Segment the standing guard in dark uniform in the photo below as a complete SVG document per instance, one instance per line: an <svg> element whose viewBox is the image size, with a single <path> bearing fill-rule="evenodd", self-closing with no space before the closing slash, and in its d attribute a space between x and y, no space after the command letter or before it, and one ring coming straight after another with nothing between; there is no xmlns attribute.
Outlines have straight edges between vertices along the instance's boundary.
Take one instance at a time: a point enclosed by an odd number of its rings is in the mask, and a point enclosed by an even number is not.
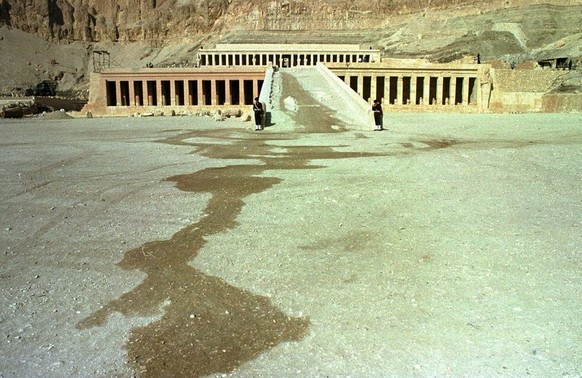
<svg viewBox="0 0 582 378"><path fill-rule="evenodd" d="M254 98L253 109L255 121L255 131L260 131L263 129L262 125L263 121L264 111L262 103L259 101L259 97Z"/></svg>
<svg viewBox="0 0 582 378"><path fill-rule="evenodd" d="M372 110L374 115L375 127L374 131L382 131L383 129L383 112L382 107L379 100L375 99L373 102Z"/></svg>

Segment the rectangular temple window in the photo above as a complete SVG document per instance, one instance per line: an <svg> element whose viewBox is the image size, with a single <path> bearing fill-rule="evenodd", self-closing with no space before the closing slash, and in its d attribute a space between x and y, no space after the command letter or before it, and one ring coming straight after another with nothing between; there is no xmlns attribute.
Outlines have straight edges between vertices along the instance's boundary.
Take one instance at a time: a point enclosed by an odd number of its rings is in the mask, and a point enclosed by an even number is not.
<svg viewBox="0 0 582 378"><path fill-rule="evenodd" d="M384 96L385 86L385 77L381 76L377 76L379 77L376 77L376 93L374 94L374 98L377 99L381 100Z"/></svg>
<svg viewBox="0 0 582 378"><path fill-rule="evenodd" d="M356 76L351 76L350 79L349 85L352 90L357 93L358 83L358 77Z"/></svg>
<svg viewBox="0 0 582 378"><path fill-rule="evenodd" d="M371 77L369 76L364 76L363 79L363 86L362 90L363 90L362 96L365 100L369 100L371 96Z"/></svg>
<svg viewBox="0 0 582 378"><path fill-rule="evenodd" d="M405 76L402 78L403 82L403 89L402 100L402 104L406 104L404 105L410 104L411 100L411 77L409 76Z"/></svg>
<svg viewBox="0 0 582 378"><path fill-rule="evenodd" d="M291 67L292 63L291 62L292 56L290 55L283 55L282 58L282 64L281 66L285 68L287 67Z"/></svg>
<svg viewBox="0 0 582 378"><path fill-rule="evenodd" d="M458 78L454 78L456 87L455 88L454 98L454 102L451 103L455 105L464 103L463 102L463 90L464 78L460 77L456 77Z"/></svg>
<svg viewBox="0 0 582 378"><path fill-rule="evenodd" d="M392 76L389 79L390 84L389 89L390 87L389 98L389 104L396 104L398 96L398 77Z"/></svg>
<svg viewBox="0 0 582 378"><path fill-rule="evenodd" d="M168 80L164 80L162 81L161 82L161 93L162 101L161 106L167 106L171 105L171 82Z"/></svg>
<svg viewBox="0 0 582 378"><path fill-rule="evenodd" d="M225 80L216 80L216 88L217 94L216 92L217 105L224 105L226 102L226 84Z"/></svg>
<svg viewBox="0 0 582 378"><path fill-rule="evenodd" d="M120 85L121 105L124 106L129 106L129 97L130 99L129 92L129 82L127 81L120 81Z"/></svg>
<svg viewBox="0 0 582 378"><path fill-rule="evenodd" d="M212 104L212 85L211 80L202 80L202 95L203 97L200 105L208 105Z"/></svg>
<svg viewBox="0 0 582 378"><path fill-rule="evenodd" d="M147 101L147 105L150 106L157 106L157 98L158 98L157 94L157 90L156 81L147 81L146 86L147 84L147 97L148 95Z"/></svg>
<svg viewBox="0 0 582 378"><path fill-rule="evenodd" d="M430 77L429 86L429 99L428 104L434 105L438 104L436 102L437 94L438 78L436 77Z"/></svg>
<svg viewBox="0 0 582 378"><path fill-rule="evenodd" d="M258 80L258 87L259 95L261 91L263 86L264 80Z"/></svg>
<svg viewBox="0 0 582 378"><path fill-rule="evenodd" d="M116 106L117 104L116 83L115 81L106 81L106 90L107 106Z"/></svg>
<svg viewBox="0 0 582 378"><path fill-rule="evenodd" d="M189 80L188 83L189 93L189 97L187 103L187 105L197 105L198 103L198 81L193 80Z"/></svg>
<svg viewBox="0 0 582 378"><path fill-rule="evenodd" d="M419 105L421 105L424 98L424 77L416 77L416 95L414 104Z"/></svg>
<svg viewBox="0 0 582 378"><path fill-rule="evenodd" d="M244 80L244 104L247 105L252 105L253 103L254 97L258 96L258 94L255 95L253 92L253 80Z"/></svg>
<svg viewBox="0 0 582 378"><path fill-rule="evenodd" d="M234 105L239 105L241 104L240 93L240 81L238 80L229 80L228 83L230 91L231 97L231 104Z"/></svg>
<svg viewBox="0 0 582 378"><path fill-rule="evenodd" d="M477 101L475 97L477 92L476 90L477 80L475 77L471 77L470 79L469 77L469 84L468 103L471 104L475 104Z"/></svg>
<svg viewBox="0 0 582 378"><path fill-rule="evenodd" d="M141 81L135 81L133 82L134 86L134 104L137 106L142 106L144 105L143 98L143 93L144 95L143 88L143 82Z"/></svg>
<svg viewBox="0 0 582 378"><path fill-rule="evenodd" d="M184 81L180 80L176 80L178 81L175 81L175 104L179 106L181 106L185 105L184 90L185 89L184 85Z"/></svg>
<svg viewBox="0 0 582 378"><path fill-rule="evenodd" d="M451 93L450 92L451 78L449 77L444 77L443 80L443 86L442 91L443 89L442 98L442 105L448 104L447 100L451 101L450 100Z"/></svg>
<svg viewBox="0 0 582 378"><path fill-rule="evenodd" d="M227 60L228 66L233 66L234 64L234 58L232 54L227 54Z"/></svg>

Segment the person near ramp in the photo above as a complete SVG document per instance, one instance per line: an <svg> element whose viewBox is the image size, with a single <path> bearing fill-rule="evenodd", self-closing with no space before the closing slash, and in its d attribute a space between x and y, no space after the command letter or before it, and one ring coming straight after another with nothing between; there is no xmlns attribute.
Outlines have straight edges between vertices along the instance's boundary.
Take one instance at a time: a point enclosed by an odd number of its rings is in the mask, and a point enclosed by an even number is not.
<svg viewBox="0 0 582 378"><path fill-rule="evenodd" d="M263 129L263 123L264 111L262 103L259 100L259 96L254 99L253 105L253 109L255 121L255 131L259 131Z"/></svg>
<svg viewBox="0 0 582 378"><path fill-rule="evenodd" d="M372 110L374 115L375 127L374 131L382 131L383 129L383 112L382 107L379 100L378 101L377 99L373 101Z"/></svg>

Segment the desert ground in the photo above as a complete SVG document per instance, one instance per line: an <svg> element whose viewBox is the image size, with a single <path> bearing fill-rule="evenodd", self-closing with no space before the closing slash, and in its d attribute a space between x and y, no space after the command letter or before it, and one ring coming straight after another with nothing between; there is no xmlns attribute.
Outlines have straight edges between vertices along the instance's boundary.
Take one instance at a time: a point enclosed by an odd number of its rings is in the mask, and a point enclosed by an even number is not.
<svg viewBox="0 0 582 378"><path fill-rule="evenodd" d="M179 117L62 119L47 117L0 121L0 273L2 301L0 312L0 377L152 377L177 376L290 377L405 377L484 376L581 377L582 367L582 114L511 114L501 115L385 114L385 131L292 127L276 122L257 133L251 124L233 118L220 123L204 117Z"/></svg>

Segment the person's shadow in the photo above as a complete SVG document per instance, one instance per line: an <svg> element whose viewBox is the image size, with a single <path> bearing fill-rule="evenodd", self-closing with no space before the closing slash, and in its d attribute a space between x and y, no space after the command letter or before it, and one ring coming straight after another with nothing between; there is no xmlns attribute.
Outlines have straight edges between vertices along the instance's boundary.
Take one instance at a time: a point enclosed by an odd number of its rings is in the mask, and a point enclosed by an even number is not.
<svg viewBox="0 0 582 378"><path fill-rule="evenodd" d="M272 114L270 111L266 111L268 112L265 112L265 116L264 127L270 127L276 125L276 124L272 122Z"/></svg>

